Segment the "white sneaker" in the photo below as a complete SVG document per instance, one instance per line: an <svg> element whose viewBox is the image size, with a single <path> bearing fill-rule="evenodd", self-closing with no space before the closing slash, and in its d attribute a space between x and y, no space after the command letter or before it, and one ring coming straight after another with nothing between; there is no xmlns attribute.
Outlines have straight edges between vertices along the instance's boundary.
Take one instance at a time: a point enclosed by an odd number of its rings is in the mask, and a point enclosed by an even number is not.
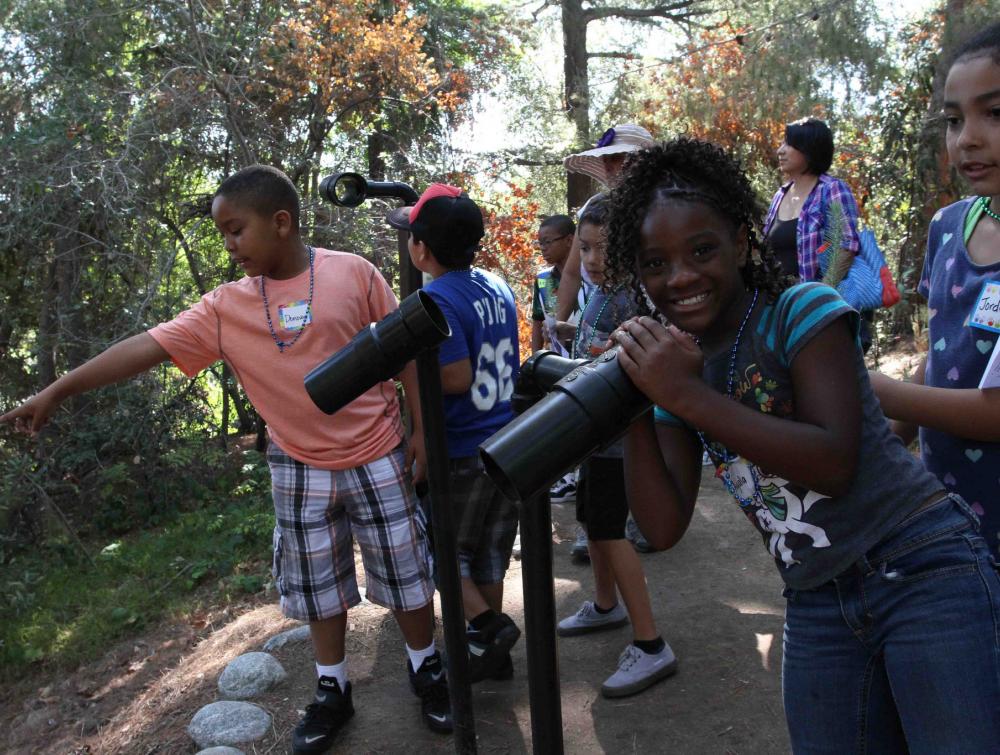
<svg viewBox="0 0 1000 755"><path fill-rule="evenodd" d="M571 551L571 557L574 561L581 562L590 562L588 540L586 532L582 526L578 524L576 529L575 538Z"/></svg>
<svg viewBox="0 0 1000 755"><path fill-rule="evenodd" d="M592 601L585 601L575 614L564 619L558 623L557 634L564 637L573 636L593 632L618 628L629 623L628 615L624 607L620 602L608 613L602 614L597 611Z"/></svg>
<svg viewBox="0 0 1000 755"><path fill-rule="evenodd" d="M521 545L520 534L519 530L515 537L514 543L513 543L511 556L516 560L521 560Z"/></svg>
<svg viewBox="0 0 1000 755"><path fill-rule="evenodd" d="M703 451L702 462L702 466L713 466L714 464L713 460L712 460L707 451Z"/></svg>
<svg viewBox="0 0 1000 755"><path fill-rule="evenodd" d="M677 661L668 643L659 653L653 654L646 653L630 643L620 656L617 671L603 683L601 690L602 695L609 698L622 697L638 693L659 681L675 673L677 668Z"/></svg>

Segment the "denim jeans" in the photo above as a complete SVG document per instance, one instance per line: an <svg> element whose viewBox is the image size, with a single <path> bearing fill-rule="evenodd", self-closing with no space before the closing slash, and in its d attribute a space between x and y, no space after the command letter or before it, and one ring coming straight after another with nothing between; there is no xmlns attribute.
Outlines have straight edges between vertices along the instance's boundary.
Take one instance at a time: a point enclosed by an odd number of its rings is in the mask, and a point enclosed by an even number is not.
<svg viewBox="0 0 1000 755"><path fill-rule="evenodd" d="M904 520L856 564L830 582L812 590L786 590L786 620L784 632L783 697L792 746L794 753L905 753L943 755L1000 753L1000 576L977 529L979 521L961 498L950 496Z"/></svg>

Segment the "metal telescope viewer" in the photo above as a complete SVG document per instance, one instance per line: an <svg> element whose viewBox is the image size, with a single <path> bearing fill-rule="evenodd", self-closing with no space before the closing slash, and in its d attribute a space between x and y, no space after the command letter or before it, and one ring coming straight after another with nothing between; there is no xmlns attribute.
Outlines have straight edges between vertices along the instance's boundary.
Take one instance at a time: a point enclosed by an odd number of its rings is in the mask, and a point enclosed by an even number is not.
<svg viewBox="0 0 1000 755"><path fill-rule="evenodd" d="M453 718L455 751L463 755L476 752L476 739L469 678L467 650L455 532L450 500L449 469L437 346L451 333L447 321L429 295L420 291L421 277L409 258L405 232L397 234L402 302L399 309L379 322L362 329L350 343L308 374L306 388L322 410L332 413L381 379L397 374L415 355L427 466L427 474L434 539L445 643L449 656L449 687ZM337 206L352 208L373 197L397 199L412 205L420 198L416 191L405 183L370 181L358 173L344 172L325 177L319 186L322 195Z"/></svg>
<svg viewBox="0 0 1000 755"><path fill-rule="evenodd" d="M415 204L419 198L417 192L407 184L399 182L372 181L355 172L340 172L324 178L319 185L319 191L322 196L335 205L347 208L359 207L367 198L398 198L406 204Z"/></svg>
<svg viewBox="0 0 1000 755"><path fill-rule="evenodd" d="M332 414L345 406L373 386L398 374L406 364L425 350L437 346L450 335L450 328L441 310L429 295L419 290L402 300L397 309L377 323L373 323L359 331L350 342L308 373L305 378L305 387L311 399L325 413Z"/></svg>
<svg viewBox="0 0 1000 755"><path fill-rule="evenodd" d="M638 390L622 369L617 360L618 348L607 351L593 361L580 364L554 384L550 393L480 445L480 455L487 473L509 499L523 501L546 490L568 470L573 468L594 452L620 437L633 422L650 409L652 402ZM574 360L561 360L563 369ZM544 361L537 366L544 375Z"/></svg>

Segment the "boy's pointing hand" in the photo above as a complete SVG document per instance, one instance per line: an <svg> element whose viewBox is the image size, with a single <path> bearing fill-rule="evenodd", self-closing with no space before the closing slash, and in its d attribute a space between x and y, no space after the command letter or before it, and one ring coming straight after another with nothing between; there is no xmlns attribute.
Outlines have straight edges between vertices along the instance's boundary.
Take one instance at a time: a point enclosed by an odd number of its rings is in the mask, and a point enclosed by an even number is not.
<svg viewBox="0 0 1000 755"><path fill-rule="evenodd" d="M14 409L0 416L0 423L10 424L15 431L35 436L47 423L60 402L45 389Z"/></svg>

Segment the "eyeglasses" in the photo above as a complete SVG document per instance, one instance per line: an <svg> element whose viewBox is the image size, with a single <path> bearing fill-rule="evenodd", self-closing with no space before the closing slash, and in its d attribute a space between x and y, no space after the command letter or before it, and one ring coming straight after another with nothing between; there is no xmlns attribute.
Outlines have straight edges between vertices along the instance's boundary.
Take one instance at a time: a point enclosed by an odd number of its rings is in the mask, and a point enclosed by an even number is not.
<svg viewBox="0 0 1000 755"><path fill-rule="evenodd" d="M534 242L534 246L537 248L543 249L558 241L573 235L568 233L554 238L548 239L538 240Z"/></svg>

